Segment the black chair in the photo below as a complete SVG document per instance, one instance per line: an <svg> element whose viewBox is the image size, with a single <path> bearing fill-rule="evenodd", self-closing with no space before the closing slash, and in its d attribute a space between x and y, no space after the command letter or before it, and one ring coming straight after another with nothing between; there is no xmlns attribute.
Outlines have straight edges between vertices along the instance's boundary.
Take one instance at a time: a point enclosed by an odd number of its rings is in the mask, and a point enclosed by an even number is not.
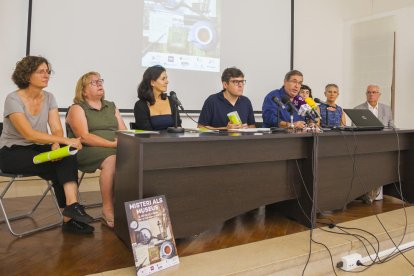
<svg viewBox="0 0 414 276"><path fill-rule="evenodd" d="M0 177L9 179L7 183L2 191L0 195L0 207L2 211L4 218L0 219L0 223L6 222L8 228L12 235L19 237L27 236L28 235L57 226L61 225L63 221L63 217L56 199L53 189L52 184L48 181L45 180L40 182L46 184L46 189L30 210L16 214L10 215L10 212L6 211L5 197L11 186L18 181L28 177L32 177L35 175L19 174L13 174L2 172L0 169ZM58 220L47 224L41 225L35 224L35 226L28 230L20 232L17 232L13 227L12 221L21 219L28 218L34 219L33 216L35 212L43 200L46 198L47 194L50 194L54 202L54 206L58 215ZM3 130L3 123L0 123L0 129ZM13 199L10 198L7 200L11 201Z"/></svg>

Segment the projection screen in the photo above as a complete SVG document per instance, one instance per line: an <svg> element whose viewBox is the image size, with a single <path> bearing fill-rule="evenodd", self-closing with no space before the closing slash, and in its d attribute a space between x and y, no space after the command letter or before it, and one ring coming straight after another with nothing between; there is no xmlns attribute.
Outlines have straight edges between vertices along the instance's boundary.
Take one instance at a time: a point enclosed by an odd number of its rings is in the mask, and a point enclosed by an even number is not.
<svg viewBox="0 0 414 276"><path fill-rule="evenodd" d="M65 108L71 105L77 80L83 74L89 71L99 71L105 81L104 85L107 99L115 102L119 109L132 109L137 98L137 87L147 66L159 64L167 68L169 83L168 91L175 91L185 108L189 110L200 110L204 101L208 96L221 90L221 73L225 68L235 66L243 71L247 81L243 95L250 98L253 104L254 110L260 110L264 97L270 90L280 87L285 73L290 69L291 51L291 0L139 0L110 1L106 0L33 0L30 55L42 55L51 62L54 72L46 90L55 94L60 108Z"/></svg>

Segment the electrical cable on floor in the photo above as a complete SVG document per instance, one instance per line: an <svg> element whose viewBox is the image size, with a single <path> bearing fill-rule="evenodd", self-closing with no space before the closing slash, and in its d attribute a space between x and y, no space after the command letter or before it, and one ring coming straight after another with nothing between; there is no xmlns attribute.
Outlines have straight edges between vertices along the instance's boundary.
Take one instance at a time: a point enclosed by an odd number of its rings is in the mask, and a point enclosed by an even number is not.
<svg viewBox="0 0 414 276"><path fill-rule="evenodd" d="M353 236L359 240L364 247L369 257L373 263L369 265L364 265L364 267L368 268L374 264L377 264L387 262L390 258L394 258L398 255L392 253L387 256L381 260L378 255L379 251L379 242L375 235L365 230L356 228L354 229L360 231L365 232L376 239L378 247L376 251L374 246L368 239L361 235L349 233L347 235ZM314 227L313 223L314 211L316 211L315 205L305 184L305 183L298 163L296 159L296 165L301 177L302 183L307 194L312 203L311 219L310 220L300 203L295 187L293 186L294 191L300 208L302 212L312 225L311 233ZM355 134L353 134L354 142L355 146L354 149L354 153L350 156L353 164L353 168L354 174L356 174L361 185L366 185L362 180L356 167L356 160L355 155L358 147L357 144L357 139ZM398 173L400 188L402 190L401 184L400 171L400 150L398 134L397 132L398 154ZM371 258L371 254L369 254L369 251L365 244L361 239L365 239L372 248L375 253L375 258ZM375 215L379 221L383 228L389 236L392 242L396 245L393 241L377 215ZM404 209L406 222L405 225L405 230L407 226L407 216L404 203L403 204ZM396 246L396 250L405 257L403 253L408 250L400 250ZM310 256L309 254L308 259L302 274L303 274L309 261ZM320 228L321 230L334 233L341 234L336 232L330 231ZM314 241L315 243L319 243L313 240L312 232L311 235L311 240L310 242ZM349 155L350 154L349 149L348 143L346 143ZM338 229L343 228L341 231L346 228L338 226L337 225ZM403 239L404 237L407 231L404 231ZM412 266L412 263L406 258L406 259ZM403 201L402 193L401 191L401 198ZM352 182L350 187L352 190ZM311 164L314 165L315 161ZM310 251L311 253L311 246ZM332 262L333 265L333 259Z"/></svg>

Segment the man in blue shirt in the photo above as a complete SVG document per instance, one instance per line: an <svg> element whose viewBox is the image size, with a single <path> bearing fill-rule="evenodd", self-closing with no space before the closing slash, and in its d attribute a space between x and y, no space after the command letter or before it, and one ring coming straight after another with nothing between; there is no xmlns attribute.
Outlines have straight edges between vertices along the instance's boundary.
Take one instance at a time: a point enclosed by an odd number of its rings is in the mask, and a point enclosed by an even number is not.
<svg viewBox="0 0 414 276"><path fill-rule="evenodd" d="M284 109L279 107L274 101L272 97L276 97L280 102L283 102L283 97L288 98L292 102L295 96L297 96L300 90L301 86L303 82L303 75L300 71L296 70L292 70L285 75L283 87L272 91L265 97L262 108L263 126L266 127L284 127L282 128L292 127L302 129L306 126L305 118L297 114L297 112L293 110L291 111L293 115L293 127L291 124L291 114L288 110L289 108Z"/></svg>
<svg viewBox="0 0 414 276"><path fill-rule="evenodd" d="M235 67L231 67L224 70L221 78L223 86L223 90L215 94L209 96L204 103L200 115L198 123L199 128L205 127L211 129L223 129L246 128L248 127L253 128L255 127L255 120L252 105L249 99L242 95L246 81L241 70ZM241 124L232 124L229 120L227 114L236 110L241 120Z"/></svg>

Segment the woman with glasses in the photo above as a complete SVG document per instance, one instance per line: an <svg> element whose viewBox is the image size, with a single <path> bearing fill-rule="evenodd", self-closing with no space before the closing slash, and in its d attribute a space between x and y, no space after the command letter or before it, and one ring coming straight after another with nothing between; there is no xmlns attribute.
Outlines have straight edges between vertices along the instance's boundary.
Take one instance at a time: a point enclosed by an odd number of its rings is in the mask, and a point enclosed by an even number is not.
<svg viewBox="0 0 414 276"><path fill-rule="evenodd" d="M158 65L147 68L143 75L143 77L138 87L138 96L139 100L135 103L134 109L135 123L135 128L142 130L164 130L170 127L174 127L176 122L177 126L181 126L181 120L176 106L171 99L166 93L168 85L168 77L165 68Z"/></svg>
<svg viewBox="0 0 414 276"><path fill-rule="evenodd" d="M41 153L57 149L62 145L69 145L78 149L82 149L81 141L77 139L64 137L57 104L54 95L42 89L47 87L52 72L50 63L44 57L28 56L18 62L12 76L13 81L19 89L7 95L4 106L3 129L0 139L0 169L6 173L37 175L52 182L59 206L63 209L64 221L61 229L66 232L89 234L93 232L94 228L86 223L92 222L93 218L86 213L83 207L77 202L78 186L78 168L75 156L69 156L53 162L34 164L33 157Z"/></svg>
<svg viewBox="0 0 414 276"><path fill-rule="evenodd" d="M113 189L115 170L117 141L115 135L115 130L125 130L126 126L118 110L113 102L104 100L105 92L103 86L103 80L98 72L90 72L83 75L77 82L75 94L74 103L69 109L66 120L68 137L76 137L80 138L83 145L83 150L78 155L79 170L83 172L90 173L94 172L99 168L101 171L99 181L103 204L102 213L103 221L108 227L113 228L114 224Z"/></svg>
<svg viewBox="0 0 414 276"><path fill-rule="evenodd" d="M338 85L334 84L328 84L325 88L326 104L324 103L319 105L321 118L321 125L324 127L338 127L346 125L346 120L345 115L341 107L335 103L339 95L339 89Z"/></svg>

